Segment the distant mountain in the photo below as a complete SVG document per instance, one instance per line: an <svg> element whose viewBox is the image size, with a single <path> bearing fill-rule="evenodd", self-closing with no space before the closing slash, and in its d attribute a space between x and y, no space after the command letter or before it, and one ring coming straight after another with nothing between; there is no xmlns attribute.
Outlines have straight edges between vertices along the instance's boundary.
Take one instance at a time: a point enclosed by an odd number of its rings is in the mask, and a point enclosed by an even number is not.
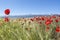
<svg viewBox="0 0 60 40"><path fill-rule="evenodd" d="M41 15L20 15L16 16L9 16L7 17L14 18L28 18L36 16L43 16ZM6 16L0 16L0 18L4 18Z"/></svg>
<svg viewBox="0 0 60 40"><path fill-rule="evenodd" d="M16 16L9 16L7 17L14 18L28 18L36 16L51 16L49 15L20 15ZM0 16L0 18L4 18L6 16ZM58 16L58 14L53 14L56 16Z"/></svg>

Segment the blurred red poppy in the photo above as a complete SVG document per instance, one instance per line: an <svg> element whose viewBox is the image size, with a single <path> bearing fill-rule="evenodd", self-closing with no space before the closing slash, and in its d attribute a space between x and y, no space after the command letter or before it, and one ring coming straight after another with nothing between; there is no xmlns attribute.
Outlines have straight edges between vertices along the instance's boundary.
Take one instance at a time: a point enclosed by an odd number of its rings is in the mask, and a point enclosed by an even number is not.
<svg viewBox="0 0 60 40"><path fill-rule="evenodd" d="M43 20L44 20L44 17L40 18Z"/></svg>
<svg viewBox="0 0 60 40"><path fill-rule="evenodd" d="M40 21L40 18L38 17L37 16L36 21Z"/></svg>
<svg viewBox="0 0 60 40"><path fill-rule="evenodd" d="M34 21L34 19L32 18L29 20Z"/></svg>
<svg viewBox="0 0 60 40"><path fill-rule="evenodd" d="M10 9L7 9L4 11L6 15L9 15L10 11Z"/></svg>
<svg viewBox="0 0 60 40"><path fill-rule="evenodd" d="M58 25L56 28L56 32L60 32L60 27Z"/></svg>
<svg viewBox="0 0 60 40"><path fill-rule="evenodd" d="M45 21L46 26L47 25L51 24L52 20L48 19Z"/></svg>
<svg viewBox="0 0 60 40"><path fill-rule="evenodd" d="M42 24L41 20L40 22L37 23Z"/></svg>
<svg viewBox="0 0 60 40"><path fill-rule="evenodd" d="M50 18L56 18L56 16L54 15Z"/></svg>
<svg viewBox="0 0 60 40"><path fill-rule="evenodd" d="M4 20L5 22L9 22L9 18L7 17L5 17Z"/></svg>
<svg viewBox="0 0 60 40"><path fill-rule="evenodd" d="M54 21L58 23L58 19L57 19Z"/></svg>

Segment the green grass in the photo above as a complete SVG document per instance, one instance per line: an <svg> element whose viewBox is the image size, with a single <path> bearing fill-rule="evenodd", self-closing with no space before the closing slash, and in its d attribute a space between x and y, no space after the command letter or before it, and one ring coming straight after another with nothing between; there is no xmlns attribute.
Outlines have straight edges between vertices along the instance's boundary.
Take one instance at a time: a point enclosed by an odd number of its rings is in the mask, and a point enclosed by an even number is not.
<svg viewBox="0 0 60 40"><path fill-rule="evenodd" d="M1 22L0 29L0 40L56 40L54 38L50 38L55 34L52 35L52 34L54 30L52 30L56 28L52 27L56 25L54 24L53 26L51 23L50 27L51 25L51 29L47 32L45 31L46 27L44 24L44 21L42 25L41 25L35 21L31 22L33 21L27 19L26 23L24 20L25 19L21 19L19 22L18 19L13 19L11 20L10 18L10 22L4 22L3 19L0 19L0 24Z"/></svg>

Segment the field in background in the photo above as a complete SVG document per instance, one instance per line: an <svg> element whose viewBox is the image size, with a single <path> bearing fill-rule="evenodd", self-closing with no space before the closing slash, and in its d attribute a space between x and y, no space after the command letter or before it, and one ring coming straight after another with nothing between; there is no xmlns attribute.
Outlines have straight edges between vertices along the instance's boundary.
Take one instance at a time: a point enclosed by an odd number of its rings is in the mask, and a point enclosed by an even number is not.
<svg viewBox="0 0 60 40"><path fill-rule="evenodd" d="M9 22L4 21L4 18L0 18L0 40L60 40L60 16L35 16L37 17L27 18L15 18L17 19L13 18L15 19L11 18L10 17Z"/></svg>

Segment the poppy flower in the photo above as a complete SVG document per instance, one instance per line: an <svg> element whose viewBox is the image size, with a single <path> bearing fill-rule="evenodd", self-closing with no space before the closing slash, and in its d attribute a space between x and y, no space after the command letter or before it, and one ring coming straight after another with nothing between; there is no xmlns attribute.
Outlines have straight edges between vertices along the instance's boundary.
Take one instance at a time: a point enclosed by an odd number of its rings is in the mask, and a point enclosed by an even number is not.
<svg viewBox="0 0 60 40"><path fill-rule="evenodd" d="M53 22L53 20L52 19L48 19L48 21Z"/></svg>
<svg viewBox="0 0 60 40"><path fill-rule="evenodd" d="M32 18L29 20L34 21Z"/></svg>
<svg viewBox="0 0 60 40"><path fill-rule="evenodd" d="M48 25L51 23L48 21L46 21L45 24Z"/></svg>
<svg viewBox="0 0 60 40"><path fill-rule="evenodd" d="M52 18L56 18L55 14L54 16L53 14Z"/></svg>
<svg viewBox="0 0 60 40"><path fill-rule="evenodd" d="M60 27L58 25L56 28L56 32L60 32Z"/></svg>
<svg viewBox="0 0 60 40"><path fill-rule="evenodd" d="M4 11L6 15L9 15L10 11L10 9L7 9Z"/></svg>
<svg viewBox="0 0 60 40"><path fill-rule="evenodd" d="M52 18L50 21L53 22Z"/></svg>
<svg viewBox="0 0 60 40"><path fill-rule="evenodd" d="M58 19L57 19L54 21L58 23Z"/></svg>
<svg viewBox="0 0 60 40"><path fill-rule="evenodd" d="M37 16L36 21L39 21L41 19L38 17Z"/></svg>
<svg viewBox="0 0 60 40"><path fill-rule="evenodd" d="M44 20L43 16L41 19Z"/></svg>
<svg viewBox="0 0 60 40"><path fill-rule="evenodd" d="M5 22L9 22L9 18L7 17L5 17L4 20Z"/></svg>
<svg viewBox="0 0 60 40"><path fill-rule="evenodd" d="M46 27L46 31L47 31L51 28L49 27L50 26Z"/></svg>
<svg viewBox="0 0 60 40"><path fill-rule="evenodd" d="M46 26L47 25L51 24L51 19L50 21L49 19L45 21Z"/></svg>

